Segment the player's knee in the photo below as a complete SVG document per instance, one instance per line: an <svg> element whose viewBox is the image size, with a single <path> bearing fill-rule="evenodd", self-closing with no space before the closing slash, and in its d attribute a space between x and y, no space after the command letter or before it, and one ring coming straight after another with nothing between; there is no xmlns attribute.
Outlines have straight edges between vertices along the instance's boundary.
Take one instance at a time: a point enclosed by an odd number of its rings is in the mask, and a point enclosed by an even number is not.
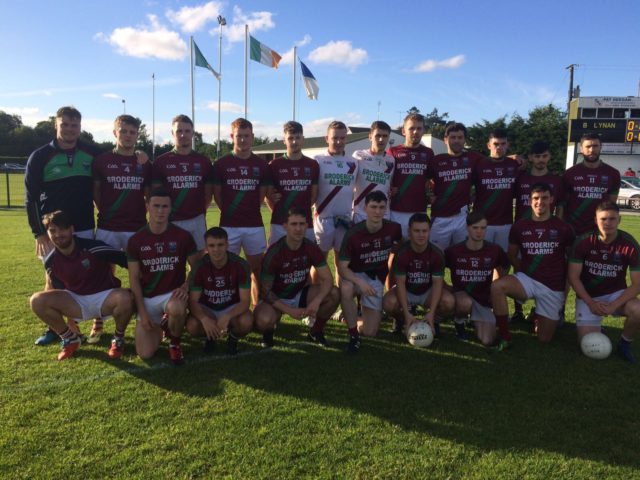
<svg viewBox="0 0 640 480"><path fill-rule="evenodd" d="M192 336L201 336L201 325L199 320L194 317L190 315L186 318L185 327L188 333Z"/></svg>
<svg viewBox="0 0 640 480"><path fill-rule="evenodd" d="M147 346L142 346L136 345L136 352L138 356L141 360L147 360L151 359L154 355L156 351L156 348L152 348Z"/></svg>
<svg viewBox="0 0 640 480"><path fill-rule="evenodd" d="M251 332L253 325L253 317L249 311L245 313L240 315L234 319L233 324L233 331L235 335L240 336L244 336Z"/></svg>
<svg viewBox="0 0 640 480"><path fill-rule="evenodd" d="M383 305L383 310L388 313L391 314L395 313L398 307L398 303L396 295L392 292L387 292L384 296L382 301Z"/></svg>
<svg viewBox="0 0 640 480"><path fill-rule="evenodd" d="M182 318L186 316L186 307L184 302L173 299L171 299L167 304L165 309L165 313L171 318Z"/></svg>
<svg viewBox="0 0 640 480"><path fill-rule="evenodd" d="M31 310L36 313L40 311L44 308L45 300L45 296L42 294L45 292L36 292L31 296L29 301Z"/></svg>
<svg viewBox="0 0 640 480"><path fill-rule="evenodd" d="M442 315L448 315L452 314L455 310L455 298L451 293L447 291L443 291L438 307Z"/></svg>
<svg viewBox="0 0 640 480"><path fill-rule="evenodd" d="M631 299L627 304L625 308L625 312L629 320L635 323L640 321L640 299Z"/></svg>

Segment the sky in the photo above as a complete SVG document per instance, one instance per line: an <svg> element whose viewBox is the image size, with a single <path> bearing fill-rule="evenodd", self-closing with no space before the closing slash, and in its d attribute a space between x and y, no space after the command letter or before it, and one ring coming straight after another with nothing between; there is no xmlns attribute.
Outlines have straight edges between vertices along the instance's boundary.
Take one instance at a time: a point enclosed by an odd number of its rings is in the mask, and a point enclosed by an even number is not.
<svg viewBox="0 0 640 480"><path fill-rule="evenodd" d="M293 46L317 80L320 89L318 101L308 100L298 76L295 119L304 125L306 137L323 135L330 120L339 119L352 126L367 126L377 118L397 127L408 109L414 106L427 114L434 109L468 125L516 113L525 116L532 108L550 103L565 108L569 81L567 66L576 63L575 80L583 96L638 96L640 77L637 28L640 23L640 1L631 0L592 1L439 0L405 1L247 1L57 0L0 0L0 36L4 47L0 56L0 110L20 115L27 126L49 118L60 106L74 104L83 114L82 126L98 140L112 140L113 119L124 111L140 118L152 133L153 115L153 75L155 75L155 132L157 144L170 140L170 119L181 113L191 115L190 36L195 40L208 62L217 70L220 62L218 14L225 17L227 25L222 28L221 136L228 139L230 122L244 114L244 24L248 24L251 35L283 56L278 70L248 61L248 118L253 122L256 135L281 138L282 124L293 118ZM195 68L195 124L209 144L217 140L218 82L207 69Z"/></svg>

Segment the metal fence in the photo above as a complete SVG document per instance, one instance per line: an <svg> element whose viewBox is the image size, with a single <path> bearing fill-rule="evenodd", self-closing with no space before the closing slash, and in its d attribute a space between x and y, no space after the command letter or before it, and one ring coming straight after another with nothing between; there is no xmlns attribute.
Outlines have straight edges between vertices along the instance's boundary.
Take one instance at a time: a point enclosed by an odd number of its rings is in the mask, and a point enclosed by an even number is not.
<svg viewBox="0 0 640 480"><path fill-rule="evenodd" d="M0 175L2 179L2 186L0 189L0 207L5 208L24 208L25 204L24 172L0 169Z"/></svg>

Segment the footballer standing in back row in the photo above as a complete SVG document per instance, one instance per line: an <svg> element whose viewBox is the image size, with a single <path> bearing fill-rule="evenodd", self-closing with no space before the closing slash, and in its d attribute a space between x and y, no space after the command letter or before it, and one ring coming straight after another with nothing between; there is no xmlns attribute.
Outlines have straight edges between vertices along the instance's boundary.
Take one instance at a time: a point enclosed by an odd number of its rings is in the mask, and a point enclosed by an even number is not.
<svg viewBox="0 0 640 480"><path fill-rule="evenodd" d="M252 299L255 306L258 301L259 286L258 286L262 255L266 248L265 230L260 209L270 182L269 170L267 162L253 153L252 148L254 136L252 123L243 118L238 118L231 123L231 136L233 143L233 152L217 160L214 165L213 194L215 201L221 212L220 225L228 234L229 251L237 255L243 250L252 272Z"/></svg>
<svg viewBox="0 0 640 480"><path fill-rule="evenodd" d="M175 149L162 155L154 162L152 170L152 184L154 188L161 186L170 193L172 203L171 222L189 232L195 241L199 251L204 249L204 234L206 230L206 211L211 202L212 196L212 166L210 160L192 149L192 144L194 132L192 119L185 115L178 115L172 121L172 133Z"/></svg>
<svg viewBox="0 0 640 480"><path fill-rule="evenodd" d="M423 115L413 113L406 116L404 120L402 132L405 138L404 144L390 148L389 153L395 160L395 166L391 185L390 214L391 220L399 224L402 228L403 237L408 239L408 223L412 213L426 213L428 202L427 194L429 183L427 175L428 162L433 158L434 154L432 149L421 144L425 128Z"/></svg>

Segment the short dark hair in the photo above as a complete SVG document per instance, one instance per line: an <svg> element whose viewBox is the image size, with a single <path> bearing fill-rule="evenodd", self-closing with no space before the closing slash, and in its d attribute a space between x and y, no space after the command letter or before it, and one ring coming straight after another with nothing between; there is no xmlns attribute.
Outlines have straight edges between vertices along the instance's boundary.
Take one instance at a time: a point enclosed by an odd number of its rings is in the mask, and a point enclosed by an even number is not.
<svg viewBox="0 0 640 480"><path fill-rule="evenodd" d="M305 210L303 208L297 207L292 207L287 210L287 212L285 218L285 223L288 222L289 218L292 216L301 216L305 218L306 220L307 215Z"/></svg>
<svg viewBox="0 0 640 480"><path fill-rule="evenodd" d="M388 199L384 192L383 192L379 190L375 190L366 195L365 200L365 205L366 205L373 201L378 202L388 202Z"/></svg>
<svg viewBox="0 0 640 480"><path fill-rule="evenodd" d="M244 118L240 117L236 119L231 123L231 127L232 131L236 129L250 129L253 133L253 126L251 122Z"/></svg>
<svg viewBox="0 0 640 480"><path fill-rule="evenodd" d="M551 187L549 183L543 182L537 182L533 184L532 185L530 191L530 196L534 193L538 193L549 192L553 196L553 192Z"/></svg>
<svg viewBox="0 0 640 480"><path fill-rule="evenodd" d="M387 122L381 121L378 120L373 122L372 123L370 127L370 133L377 129L386 131L390 133L391 132L391 128Z"/></svg>
<svg viewBox="0 0 640 480"><path fill-rule="evenodd" d="M67 229L73 226L73 223L70 215L65 212L61 210L56 210L56 211L48 213L42 216L42 222L45 229L49 229L49 225L53 225L57 227Z"/></svg>
<svg viewBox="0 0 640 480"><path fill-rule="evenodd" d="M424 126L424 117L422 114L416 113L410 113L405 116L405 117L403 121L403 127L409 120L421 122Z"/></svg>
<svg viewBox="0 0 640 480"><path fill-rule="evenodd" d="M483 220L487 220L486 216L482 211L478 210L474 210L467 215L466 220L466 225L469 226L473 225Z"/></svg>
<svg viewBox="0 0 640 480"><path fill-rule="evenodd" d="M347 127L344 122L340 121L333 121L328 125L327 129L327 133L328 132L333 129L337 129L338 130L342 129L347 130Z"/></svg>
<svg viewBox="0 0 640 480"><path fill-rule="evenodd" d="M587 140L596 140L601 143L601 139L599 134L595 132L587 132L582 135L580 139L580 143Z"/></svg>
<svg viewBox="0 0 640 480"><path fill-rule="evenodd" d="M63 106L57 110L56 115L56 119L65 116L74 119L81 120L82 117L80 112L75 107L71 106Z"/></svg>
<svg viewBox="0 0 640 480"><path fill-rule="evenodd" d="M119 115L114 121L114 127L116 127L121 124L125 124L134 126L138 131L139 129L141 124L141 120L130 115L124 114L123 115Z"/></svg>
<svg viewBox="0 0 640 480"><path fill-rule="evenodd" d="M449 136L449 133L454 132L458 132L462 131L466 139L467 131L467 129L465 125L461 123L457 122L449 122L446 126L444 136L445 138Z"/></svg>
<svg viewBox="0 0 640 480"><path fill-rule="evenodd" d="M550 149L549 143L545 141L539 140L540 141L535 141L532 145L530 149L530 154L542 154L551 150Z"/></svg>
<svg viewBox="0 0 640 480"><path fill-rule="evenodd" d="M303 126L299 122L293 121L287 121L283 126L283 131L286 135L286 133L296 134L298 133L303 134Z"/></svg>
<svg viewBox="0 0 640 480"><path fill-rule="evenodd" d="M193 122L189 116L183 114L179 114L172 119L171 125L173 125L176 123L187 123L191 125L192 128L194 126Z"/></svg>
<svg viewBox="0 0 640 480"><path fill-rule="evenodd" d="M228 235L225 229L224 228L217 226L219 227L213 227L209 229L205 232L204 236L205 242L207 238L225 239L223 240L228 241Z"/></svg>
<svg viewBox="0 0 640 480"><path fill-rule="evenodd" d="M616 203L609 201L604 201L600 203L599 203L596 208L596 213L600 211L614 211L618 213L620 212L620 208L619 207Z"/></svg>
<svg viewBox="0 0 640 480"><path fill-rule="evenodd" d="M410 218L408 222L409 229L410 228L411 228L414 223L427 223L431 226L431 221L429 217L426 213L418 212L419 213L414 213Z"/></svg>
<svg viewBox="0 0 640 480"><path fill-rule="evenodd" d="M491 131L489 135L489 139L493 138L497 138L499 139L504 138L508 138L507 130L503 128L496 128Z"/></svg>
<svg viewBox="0 0 640 480"><path fill-rule="evenodd" d="M148 197L148 201L149 200L153 197L166 197L171 198L171 196L169 192L163 187L158 187L153 189L152 189Z"/></svg>

